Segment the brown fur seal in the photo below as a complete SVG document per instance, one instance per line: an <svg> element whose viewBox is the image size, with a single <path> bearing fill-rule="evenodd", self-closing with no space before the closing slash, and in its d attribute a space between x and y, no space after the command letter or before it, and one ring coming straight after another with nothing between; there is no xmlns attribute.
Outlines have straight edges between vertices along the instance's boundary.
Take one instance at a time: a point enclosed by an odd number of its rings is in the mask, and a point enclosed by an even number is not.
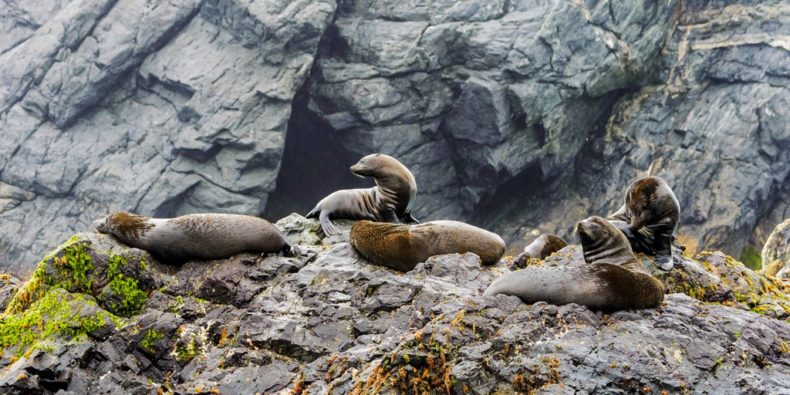
<svg viewBox="0 0 790 395"><path fill-rule="evenodd" d="M324 234L328 236L340 233L331 220L336 219L363 219L382 222L404 223L420 223L410 215L417 190L415 178L409 170L397 160L391 156L379 153L365 156L349 169L355 174L362 177L373 177L377 186L371 188L338 190L332 193L320 201L305 217L314 218L318 217Z"/></svg>
<svg viewBox="0 0 790 395"><path fill-rule="evenodd" d="M277 228L266 220L252 216L229 214L190 214L171 219L146 217L122 211L118 211L93 222L93 226L98 232L112 235L128 246L143 249L158 257L170 260L184 261L192 259L199 259L203 260L225 258L244 252L269 253L279 252L290 253L291 247Z"/></svg>
<svg viewBox="0 0 790 395"><path fill-rule="evenodd" d="M664 270L670 270L673 266L672 252L671 245L680 215L680 207L676 197L666 181L659 177L653 176L637 180L630 185L626 193L624 205L616 212L609 216L613 224L625 234L635 252L641 252L655 256L657 265Z"/></svg>
<svg viewBox="0 0 790 395"><path fill-rule="evenodd" d="M550 235L542 235L537 238L530 244L524 248L523 253L516 257L510 266L511 269L517 268L519 269L528 266L530 259L537 259L542 260L565 247L567 244L563 239L557 236L549 234Z"/></svg>
<svg viewBox="0 0 790 395"><path fill-rule="evenodd" d="M484 296L503 294L519 296L526 304L541 301L556 304L578 303L594 309L611 311L625 309L639 309L656 307L662 302L664 293L661 282L648 273L634 257L629 243L624 234L603 218L591 217L578 223L577 228L586 264L579 266L530 267L507 274L494 281L485 292Z"/></svg>
<svg viewBox="0 0 790 395"><path fill-rule="evenodd" d="M530 258L543 259L567 246L567 243L561 238L557 236L549 234L550 235L542 235L537 238L530 244L524 248L524 255Z"/></svg>
<svg viewBox="0 0 790 395"><path fill-rule="evenodd" d="M410 225L359 221L352 226L350 233L350 243L359 253L374 263L401 271L408 271L414 268L418 263L426 261L429 257L443 254L472 252L480 257L484 265L492 265L499 261L505 252L505 244L501 237L491 232L458 221L434 221L416 225Z"/></svg>

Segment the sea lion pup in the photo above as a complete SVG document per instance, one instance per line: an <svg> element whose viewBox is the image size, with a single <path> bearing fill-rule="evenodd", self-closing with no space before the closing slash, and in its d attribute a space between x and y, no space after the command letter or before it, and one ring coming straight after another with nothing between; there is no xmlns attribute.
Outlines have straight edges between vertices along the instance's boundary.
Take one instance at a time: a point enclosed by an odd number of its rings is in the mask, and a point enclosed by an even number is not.
<svg viewBox="0 0 790 395"><path fill-rule="evenodd" d="M557 236L549 234L550 235L542 235L537 238L530 244L524 248L524 255L530 258L543 259L567 246L567 243L561 238Z"/></svg>
<svg viewBox="0 0 790 395"><path fill-rule="evenodd" d="M472 252L479 256L484 265L492 265L499 261L505 252L505 244L502 238L496 234L462 222L445 220L428 222L416 225L381 223L364 220L355 223L351 228L349 240L352 246L362 255L372 262L393 269L406 272L413 269L418 263L426 261L429 257L443 254Z"/></svg>
<svg viewBox="0 0 790 395"><path fill-rule="evenodd" d="M542 301L557 305L575 303L587 306L592 309L611 311L625 309L639 309L656 307L662 302L664 293L661 282L648 273L636 259L624 234L606 220L599 217L591 217L578 223L576 228L579 235L586 264L578 266L530 267L507 274L495 280L485 292L484 296L503 294L518 296L526 303Z"/></svg>
<svg viewBox="0 0 790 395"><path fill-rule="evenodd" d="M264 253L284 252L289 255L291 247L282 234L276 227L266 220L253 216L229 214L190 214L170 219L164 218L152 218L122 211L118 211L93 222L93 226L98 232L112 235L128 246L145 250L157 257L169 260L186 261L192 259L204 260L226 258L243 252Z"/></svg>
<svg viewBox="0 0 790 395"><path fill-rule="evenodd" d="M410 170L396 159L388 155L378 153L365 156L354 165L350 167L351 172L361 177L373 177L377 186L370 188L337 190L320 201L305 217L310 218L319 218L323 233L328 236L341 233L330 220L335 219L363 219L382 222L404 223L420 223L410 214L417 191L416 181Z"/></svg>
<svg viewBox="0 0 790 395"><path fill-rule="evenodd" d="M522 253L517 256L510 265L511 269L516 268L523 268L529 265L531 259L537 259L542 260L565 247L568 244L562 239L555 235L547 234L549 235L541 235L538 237L530 244L525 247Z"/></svg>
<svg viewBox="0 0 790 395"><path fill-rule="evenodd" d="M631 184L626 192L624 205L608 219L625 234L631 245L633 251L646 253L655 256L657 265L664 270L670 270L673 266L672 250L671 245L680 215L680 207L677 199L672 190L665 180L656 176L650 176L636 181Z"/></svg>

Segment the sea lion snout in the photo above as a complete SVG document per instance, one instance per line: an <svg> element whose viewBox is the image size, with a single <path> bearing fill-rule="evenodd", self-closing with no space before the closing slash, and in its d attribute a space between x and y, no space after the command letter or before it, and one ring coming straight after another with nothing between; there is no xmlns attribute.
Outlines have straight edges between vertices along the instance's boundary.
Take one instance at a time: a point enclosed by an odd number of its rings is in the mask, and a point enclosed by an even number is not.
<svg viewBox="0 0 790 395"><path fill-rule="evenodd" d="M92 225L95 230L100 233L108 233L108 230L106 224L106 218L102 218L92 222Z"/></svg>
<svg viewBox="0 0 790 395"><path fill-rule="evenodd" d="M380 154L372 154L364 157L360 159L357 163L350 167L352 173L361 177L376 177L379 172L382 166L380 157L383 156Z"/></svg>
<svg viewBox="0 0 790 395"><path fill-rule="evenodd" d="M360 161L354 165L350 167L351 172L356 175L363 178L368 177L372 175L372 169Z"/></svg>

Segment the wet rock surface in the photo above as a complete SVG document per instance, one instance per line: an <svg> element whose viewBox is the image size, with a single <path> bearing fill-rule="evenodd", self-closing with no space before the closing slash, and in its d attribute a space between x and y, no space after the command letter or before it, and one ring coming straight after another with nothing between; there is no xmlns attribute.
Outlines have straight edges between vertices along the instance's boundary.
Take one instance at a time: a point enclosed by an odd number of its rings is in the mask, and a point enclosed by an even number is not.
<svg viewBox="0 0 790 395"><path fill-rule="evenodd" d="M4 343L0 388L7 393L148 393L160 390L176 393L308 393L433 392L473 393L538 391L547 393L638 392L779 393L790 385L790 324L781 319L750 311L764 304L739 302L726 277L732 276L734 283L768 280L752 272L719 252L692 258L680 257L670 275L699 282L705 272L722 294L669 294L659 309L602 313L577 305L555 306L540 302L528 306L512 296L481 297L482 292L495 277L507 272L509 258L485 269L475 254L435 256L405 274L367 263L344 241L300 245L300 255L291 257L243 254L224 260L188 263L177 268L153 261L144 251L126 248L105 235L79 234L43 260L38 274L46 273L39 296L0 321L0 335L5 336L16 318L42 312L42 322L33 322L27 329L32 333L61 319L59 305L49 306L52 300L64 301L67 311L87 319L87 330L55 331L23 345ZM126 317L113 313L99 286L118 255L128 256L128 269L122 272L146 294L142 308ZM318 222L293 215L278 222L278 226L292 236L317 240ZM84 271L85 289L69 292L67 279L78 278L68 262L81 254L89 256L92 269ZM580 265L580 248L573 244L533 265ZM758 298L768 298L773 291L759 287L751 290ZM778 306L787 306L787 295L772 294ZM680 290L682 284L666 281L670 292ZM643 260L652 271L651 259Z"/></svg>
<svg viewBox="0 0 790 395"><path fill-rule="evenodd" d="M0 3L0 124L5 136L0 143L0 265L18 274L27 274L43 254L68 234L86 229L92 220L118 208L160 218L201 211L261 214L271 219L309 210L321 197L337 189L368 185L350 175L347 168L365 154L380 151L396 156L414 172L419 188L414 214L421 220L460 219L498 232L518 251L538 232L569 236L574 222L591 214L605 215L615 210L629 181L650 171L668 180L682 204L681 234L692 249L714 248L739 257L746 246L758 250L774 226L786 218L790 202L790 137L788 133L788 5L780 1L679 2L522 0L504 1L399 1L341 0L301 1L180 0L163 3L129 0L7 1Z"/></svg>

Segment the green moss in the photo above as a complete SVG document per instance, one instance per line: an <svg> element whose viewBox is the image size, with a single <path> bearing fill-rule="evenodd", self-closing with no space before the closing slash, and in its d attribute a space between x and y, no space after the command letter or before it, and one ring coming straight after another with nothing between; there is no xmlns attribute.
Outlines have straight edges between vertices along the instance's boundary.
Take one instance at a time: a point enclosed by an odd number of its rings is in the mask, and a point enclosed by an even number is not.
<svg viewBox="0 0 790 395"><path fill-rule="evenodd" d="M139 345L142 349L151 354L156 354L156 342L164 338L164 334L150 327L145 333L142 339L140 340Z"/></svg>
<svg viewBox="0 0 790 395"><path fill-rule="evenodd" d="M196 339L198 337L194 334L190 334L188 339L182 343L176 346L176 356L177 360L182 362L191 361L195 357L200 354L201 350Z"/></svg>
<svg viewBox="0 0 790 395"><path fill-rule="evenodd" d="M3 316L0 320L0 345L4 350L15 346L19 355L40 343L57 337L68 338L74 338L86 335L106 326L111 322L116 322L117 318L103 310L99 310L94 314L86 316L80 316L83 305L96 306L95 302L80 295L74 295L62 292L49 292L33 303L23 312L16 314ZM45 349L46 345L41 343L40 349Z"/></svg>
<svg viewBox="0 0 790 395"><path fill-rule="evenodd" d="M147 300L148 294L140 288L138 280L124 275L121 268L127 264L127 258L121 255L110 254L107 276L109 280L109 285L111 289L120 300L119 302L115 302L112 307L115 312L124 316L130 316L136 314L140 311ZM145 265L141 260L141 266Z"/></svg>
<svg viewBox="0 0 790 395"><path fill-rule="evenodd" d="M59 276L59 280L49 277L45 279L47 283L50 287L61 287L73 292L79 292L90 293L92 286L92 279L89 278L88 273L94 269L91 257L87 252L87 244L80 242L74 236L66 244L58 254L52 258L53 265L57 269Z"/></svg>
<svg viewBox="0 0 790 395"><path fill-rule="evenodd" d="M19 289L8 305L5 311L6 314L15 314L24 311L33 303L44 296L48 289L57 288L63 288L72 292L90 293L93 283L89 276L94 267L90 256L87 252L87 243L83 242L75 235L43 258L39 263L30 280ZM47 269L50 264L56 271L55 275L49 273Z"/></svg>
<svg viewBox="0 0 790 395"><path fill-rule="evenodd" d="M756 271L762 268L762 260L760 252L757 249L750 245L746 245L743 249L741 253L740 261L747 267L751 269Z"/></svg>

